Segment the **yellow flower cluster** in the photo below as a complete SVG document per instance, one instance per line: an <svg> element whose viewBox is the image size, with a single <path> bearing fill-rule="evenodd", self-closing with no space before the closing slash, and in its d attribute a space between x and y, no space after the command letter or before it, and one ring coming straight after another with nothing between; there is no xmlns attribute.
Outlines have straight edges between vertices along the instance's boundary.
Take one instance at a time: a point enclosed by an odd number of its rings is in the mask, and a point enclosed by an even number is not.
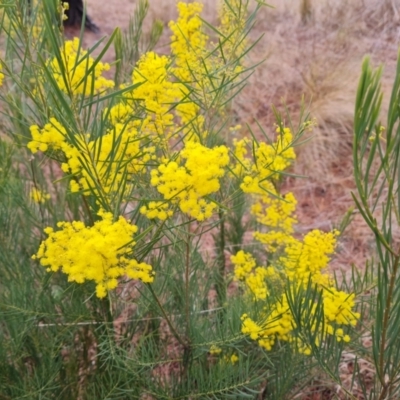
<svg viewBox="0 0 400 400"><path fill-rule="evenodd" d="M203 97L207 94L206 81L207 70L210 70L209 60L206 60L208 38L202 30L202 22L199 16L204 6L199 2L185 3L179 2L177 6L179 15L177 21L171 21L169 26L173 34L171 37L171 53L175 59L175 65L171 71L178 80L177 87L182 101L176 107L177 113L182 121L182 125L186 127L185 132L191 139L195 139L192 133L191 126L195 127L195 134L201 133L206 134L203 128L204 118L200 113L200 106L190 99L192 90L194 97L201 98L200 102L205 100Z"/></svg>
<svg viewBox="0 0 400 400"><path fill-rule="evenodd" d="M203 59L206 54L206 46L208 38L202 30L202 22L199 16L202 10L203 4L197 2L189 3L178 2L177 6L179 15L177 21L170 21L169 26L174 35L171 38L171 52L176 58L176 65L174 72L181 82L193 82L197 74L204 74L204 68L201 64Z"/></svg>
<svg viewBox="0 0 400 400"><path fill-rule="evenodd" d="M249 335L252 340L257 340L260 346L267 350L271 350L276 341L279 340L291 342L296 341L291 332L297 327L291 314L286 295L283 295L271 308L269 315L262 320L262 322L254 322L246 313L242 317L242 333Z"/></svg>
<svg viewBox="0 0 400 400"><path fill-rule="evenodd" d="M247 172L251 170L251 162L246 156L248 152L247 148L250 142L250 140L246 138L240 140L234 139L233 141L233 145L234 165L232 169L232 173L236 176L240 177Z"/></svg>
<svg viewBox="0 0 400 400"><path fill-rule="evenodd" d="M225 354L220 360L221 363L227 363L234 364L239 361L239 357L234 353L230 355L231 356ZM219 347L213 344L210 348L209 353L214 356L218 356L222 353L222 349Z"/></svg>
<svg viewBox="0 0 400 400"><path fill-rule="evenodd" d="M211 345L209 352L212 355L219 355L222 351L223 350L219 347L213 344L214 345Z"/></svg>
<svg viewBox="0 0 400 400"><path fill-rule="evenodd" d="M36 125L30 126L30 131L32 136L32 140L27 144L28 149L34 154L38 151L44 152L50 149L55 151L60 150L64 150L66 143L65 137L67 133L64 127L54 118L50 118L49 122L41 129Z"/></svg>
<svg viewBox="0 0 400 400"><path fill-rule="evenodd" d="M291 192L281 195L276 188L275 181L280 177L282 172L290 165L296 157L292 144L293 136L289 128L277 129L279 135L276 141L268 144L263 142L255 145L253 162L247 158L249 140L243 139L239 141L234 141L234 156L236 160L236 164L232 170L236 176L242 177L241 189L252 196L254 200L251 211L259 223L268 227L267 232L255 232L254 237L265 245L267 252L275 252L290 241L294 232L294 225L298 222L294 214L297 202L294 196Z"/></svg>
<svg viewBox="0 0 400 400"><path fill-rule="evenodd" d="M218 191L220 187L219 179L223 177L225 173L224 167L228 165L229 161L228 150L225 146L220 146L210 149L196 142L188 142L180 153L180 159L186 160L183 166L179 161L172 161L162 164L155 170L150 171L152 175L151 182L163 196L165 199L177 204L182 212L200 221L210 218L217 207L215 203L206 199L207 196ZM149 211L143 208L142 212L147 215Z"/></svg>
<svg viewBox="0 0 400 400"><path fill-rule="evenodd" d="M240 8L239 1L232 6L239 8L240 17L234 19L236 23L232 24L232 10L225 5L220 8L221 25L217 27L216 31L221 33L218 44L213 44L205 33L200 15L203 5L197 2L189 3L178 2L178 20L170 22L169 26L173 34L171 38L171 53L174 58L175 64L172 69L172 73L178 80L178 85L181 100L176 107L177 114L181 119L186 139L202 141L209 134L204 128L204 117L201 113L202 108L210 108L215 102L217 88L233 82L241 71L240 67L232 63L232 53L243 53L245 42L242 37L244 29L244 21L247 9L243 4Z"/></svg>
<svg viewBox="0 0 400 400"><path fill-rule="evenodd" d="M141 100L144 108L148 113L142 122L141 130L143 134L148 134L153 140L160 138L167 142L170 139L174 132L173 120L174 116L172 112L173 104L180 94L177 85L170 80L170 73L168 69L171 62L169 58L165 56L159 56L153 52L148 52L142 56L133 72L132 81L134 84L141 83L141 85L132 91L132 99Z"/></svg>
<svg viewBox="0 0 400 400"><path fill-rule="evenodd" d="M339 234L338 230L326 233L319 230L314 230L305 235L302 241L292 238L287 244L284 251L286 253L280 258L280 262L284 269L288 279L304 284L306 284L310 278L313 283L323 285L330 285L330 276L322 272L328 265L330 259L329 255L333 254L336 243L336 238Z"/></svg>
<svg viewBox="0 0 400 400"><path fill-rule="evenodd" d="M242 332L250 336L250 338L257 341L259 345L267 350L271 350L276 341L286 341L293 344L299 351L305 354L310 354L311 348L309 344L304 342L297 336L295 331L297 326L290 308L286 294L282 294L276 303L269 304L260 321L256 322L246 314L242 316ZM318 342L322 337L322 341L328 335L335 336L338 341L350 342L350 337L338 326L354 326L360 317L359 313L353 311L354 305L354 294L349 294L331 287L325 286L320 286L322 293L323 321L319 326L319 335L316 340ZM311 303L308 305L314 314L316 311L316 305ZM254 291L247 281L248 275L244 279L250 291ZM298 284L297 279L290 279L292 286ZM254 295L255 300L262 300L266 298L261 296ZM296 297L295 302L304 302L304 299ZM264 285L267 292L268 284L264 277ZM312 332L316 331L315 323L311 328ZM325 274L325 281L329 283L329 277ZM313 275L309 275L313 281ZM304 321L305 326L308 321Z"/></svg>
<svg viewBox="0 0 400 400"><path fill-rule="evenodd" d="M255 147L254 154L254 163L251 169L251 173L246 175L241 186L242 190L246 193L258 194L262 195L266 193L271 192L275 195L271 180L277 180L281 176L281 172L290 166L296 157L292 144L293 138L292 131L288 128L283 128L282 132L279 127L277 131L279 134L276 142L269 144L262 142Z"/></svg>
<svg viewBox="0 0 400 400"><path fill-rule="evenodd" d="M87 51L82 49L78 37L72 40L66 41L60 50L62 65L60 65L59 60L55 57L51 60L47 64L59 88L64 92L71 95L81 94L87 96L91 94L93 89L94 94L99 94L110 88L114 88L114 81L109 80L102 76L102 73L110 69L110 64L99 62L95 65L93 57L90 56Z"/></svg>
<svg viewBox="0 0 400 400"><path fill-rule="evenodd" d="M203 5L198 2L193 3L178 3L178 18L176 22L171 21L170 26L173 33L171 40L171 57L160 56L153 52L146 53L141 57L132 74L132 84L141 84L132 90L124 93L122 102L114 106L109 111L109 120L113 125L117 122L127 124L140 130L141 136L149 138L154 144L161 145L167 150L171 140L176 138L180 132L185 141L196 141L207 136L208 132L204 128L204 117L201 113L201 104L214 101L216 83L211 81L209 74L211 70L216 70L223 57L217 56L207 59L208 36L204 34L200 15ZM132 116L141 112L140 119L129 121ZM181 120L179 125L174 120L176 115Z"/></svg>
<svg viewBox="0 0 400 400"><path fill-rule="evenodd" d="M150 159L153 148L150 147L144 150L140 150L140 142L136 139L137 131L133 129L124 129L123 124L118 124L112 129L101 137L93 141L88 140L88 135L77 134L72 145L69 140L66 129L54 118L50 118L49 122L41 130L36 124L30 127L32 139L27 146L33 153L40 151L44 152L49 150L56 151L61 150L65 156L66 162L62 163L61 167L64 172L75 177L70 183L71 192L81 191L87 195L96 192L99 184L102 195L116 194L120 189L121 183L126 177L139 172L144 168L144 163ZM130 188L128 184L124 190L129 193Z"/></svg>
<svg viewBox="0 0 400 400"><path fill-rule="evenodd" d="M229 161L228 150L225 146L207 147L203 139L209 137L204 125L205 118L201 111L214 105L217 87L227 86L226 79L233 80L230 74L231 60L224 59L224 42L214 46L204 32L201 18L202 4L196 3L178 3L178 20L169 24L173 33L170 56L160 56L153 52L144 54L133 69L131 80L135 87L122 93L118 100L102 113L103 130L100 135L72 131L71 126L51 117L43 126L34 125L30 127L32 139L27 146L33 153L44 152L61 161L62 171L71 176L70 191L103 198L127 200L134 189L140 173L140 179L151 173L151 182L160 196L139 209L147 217L165 220L178 210L200 221L210 218L218 207L211 196L220 190L220 180L225 176ZM135 266L136 278L152 281L151 267L144 264L136 265L134 260L129 259L123 245L129 242L127 235L132 235L136 228L128 228L124 219L112 222L110 214L102 213L101 218L93 227L87 227L79 222L60 222L58 231L47 228L48 239L43 242L36 256L45 266L54 271L61 269L69 276L69 280L81 283L87 280L95 281L98 296L103 297L116 286L118 277L125 274L133 278ZM59 57L50 58L46 64L59 88L70 96L86 96L103 92L114 87L114 82L105 78L103 73L110 69L108 64L96 61L81 46L78 38L64 42ZM246 281L254 287L255 296L265 297L259 282L265 280L264 269L260 268ZM60 12L64 13L68 5L62 2ZM185 145L177 155L175 149L180 147ZM150 161L158 167L151 169ZM72 254L79 248L79 256ZM45 198L35 194L37 199Z"/></svg>
<svg viewBox="0 0 400 400"><path fill-rule="evenodd" d="M71 192L83 191L84 194L89 195L92 191L98 193L98 187L100 184L100 190L102 195L113 195L117 193L122 194L120 190L122 182L128 181L123 194L129 194L131 187L129 184L129 178L132 174L140 170L144 167L134 161L140 153L139 142L135 140L131 132L123 134L116 129L93 141L85 141L84 138L79 141L80 145L67 147L65 153L67 157L67 162L62 164L63 171L78 177L76 181L71 179Z"/></svg>
<svg viewBox="0 0 400 400"><path fill-rule="evenodd" d="M123 198L132 191L133 174L144 172L150 160L157 161L162 151L162 165L152 173L154 178L160 173L167 182L176 170L184 174L185 180L176 184L180 189L173 195L163 192L165 186L156 184L165 200L170 200L182 189L176 201L182 211L199 220L210 218L217 206L205 197L219 189L218 179L223 176L222 169L228 162L227 154L212 165L216 149L207 149L201 146L196 148L189 142L208 136L203 127L204 121L198 103L202 103L207 93L214 91L204 59L207 51L208 37L203 33L200 13L203 6L199 3L178 3L179 16L177 22L170 22L174 35L171 47L172 58L149 52L142 56L132 73L132 82L136 87L123 93L120 102L103 112L107 128L101 137L93 140L83 132L69 132L53 117L42 129L35 125L31 126L32 140L27 146L32 152L61 151L66 159L61 169L75 178L70 183L72 192L80 191L87 195L93 193L104 196L114 195L124 186ZM81 48L76 37L73 41L66 41L61 51L62 66L55 57L48 64L60 88L67 93L88 95L93 85L96 94L114 85L104 78L101 73L109 68L108 64L97 63L95 67L89 53ZM164 201L156 201L143 207L141 211L150 218L166 219L173 214ZM181 152L180 159L187 159L185 166L181 166L171 155L171 146L181 139L182 134L188 147ZM196 152L206 159L197 164L190 161ZM216 55L212 61L214 71L219 60ZM181 127L174 121L175 115L181 119ZM88 69L93 69L87 79L83 79ZM198 173L204 164L204 171Z"/></svg>
<svg viewBox="0 0 400 400"><path fill-rule="evenodd" d="M151 266L145 263L139 263L130 257L131 250L135 243L132 238L133 234L137 232L137 227L129 223L121 216L115 223L111 213L99 212L100 220L95 222L94 226L86 227L83 222L77 221L71 222L61 222L57 224L59 230L55 231L50 227L45 229L48 238L42 242L37 253L33 258L40 259L40 264L55 272L61 269L63 273L67 274L70 282L82 283L88 280L96 283L96 295L100 298L106 297L108 291L116 288L118 284L118 278L125 275L132 279L136 279L149 283L154 281L154 274Z"/></svg>
<svg viewBox="0 0 400 400"><path fill-rule="evenodd" d="M237 364L235 363L239 361L239 357L235 354L232 354L231 357L228 358L228 360L229 360L231 364Z"/></svg>
<svg viewBox="0 0 400 400"><path fill-rule="evenodd" d="M169 206L168 202L156 201L153 201L149 202L148 206L142 206L140 209L141 214L146 215L149 219L153 219L157 218L163 221L164 221L173 215L173 212L170 208L169 210Z"/></svg>
<svg viewBox="0 0 400 400"><path fill-rule="evenodd" d="M30 197L32 200L34 202L39 204L44 203L51 198L50 194L47 193L36 188L32 188L30 192Z"/></svg>
<svg viewBox="0 0 400 400"><path fill-rule="evenodd" d="M242 317L242 332L250 336L251 339L258 341L259 345L267 350L271 350L277 340L284 341L294 344L298 351L308 355L311 354L311 346L296 336L295 331L297 326L290 308L286 294L282 294L281 298L275 303L270 308L261 319L261 321L256 322L245 313ZM333 336L339 341L350 342L350 336L344 333L343 329L338 327L341 325L347 326L349 325L354 326L360 317L359 313L353 311L355 295L336 290L335 288L330 288L323 291L323 320L319 326L319 335L315 338L317 346L327 335ZM316 312L316 305L311 303L307 305L311 308L312 315ZM301 306L305 307L305 300L301 298L295 297L295 301L302 303ZM311 327L312 334L316 332L316 322ZM307 326L307 320L302 323Z"/></svg>
<svg viewBox="0 0 400 400"><path fill-rule="evenodd" d="M66 134L66 129L53 117L41 130L37 125L31 126L32 141L28 143L28 147L32 152L52 150L62 150L66 159L62 166L64 172L75 176L78 180L71 180L71 192L81 191L85 194L100 193L98 187L100 183L102 195L109 195L117 193L123 182L132 182L132 175L143 171L148 161L155 158L155 145L165 144L171 137L174 131L173 122L173 115L169 110L173 101L177 96L176 86L168 80L168 74L167 67L170 62L166 56L161 57L151 52L145 54L139 62L132 75L133 82L141 84L133 90L124 94L122 101L104 112L107 117L109 128L104 135L94 140L89 140L87 135L80 133L74 134L75 139L73 144ZM135 108L137 103L142 103L142 108L147 111L144 119L132 118L139 111ZM124 197L132 191L129 183L125 187ZM103 78L96 80L100 86ZM142 140L146 142L146 146L142 145ZM70 48L67 42L65 48ZM74 48L78 45L74 41ZM69 57L67 62L72 62Z"/></svg>
<svg viewBox="0 0 400 400"><path fill-rule="evenodd" d="M273 266L257 266L255 260L251 254L241 251L231 257L234 268L234 278L242 282L248 292L255 301L270 300L258 323L245 314L242 319L242 331L269 351L277 340L290 342L301 352L309 354L311 350L310 345L301 341L295 334L296 325L285 293L278 295L276 303L270 299L272 286L275 294L289 282L292 289L300 288L305 289L310 282L322 291L322 303L324 320L318 329L323 329L319 336L334 335L338 341L349 341L350 339L339 326L355 325L359 317L358 313L354 312L354 294L350 294L334 289L332 280L325 270L334 251L339 231L325 233L315 229L299 240L294 237L294 225L298 222L295 214L297 202L292 192L281 196L275 187L277 179L296 157L292 145L293 138L289 129L284 128L274 144L259 143L254 151L254 165L247 157L247 144L245 140L235 142L234 152L236 163L234 173L243 179L241 187L244 192L250 194L254 200L251 212L260 224L266 228L266 232L256 231L253 236L265 246L269 259ZM312 311L316 313L316 304L307 305ZM304 299L295 299L301 303ZM313 330L317 329L314 325Z"/></svg>
<svg viewBox="0 0 400 400"><path fill-rule="evenodd" d="M258 196L256 201L251 209L251 213L256 216L257 221L268 228L267 232L263 232L255 231L254 238L264 244L267 251L273 253L292 240L292 236L294 232L294 225L298 222L294 214L296 209L297 201L291 192L280 197L273 187L270 193L277 194L274 196L267 194Z"/></svg>
<svg viewBox="0 0 400 400"><path fill-rule="evenodd" d="M355 326L361 314L351 311L354 307L355 293L350 294L337 290L332 287L323 291L324 305L324 313L325 317L328 322L335 322L346 325L349 324Z"/></svg>
<svg viewBox="0 0 400 400"><path fill-rule="evenodd" d="M4 74L1 72L2 68L0 64L0 86L2 86L4 78Z"/></svg>
<svg viewBox="0 0 400 400"><path fill-rule="evenodd" d="M267 278L273 279L276 273L273 267L264 267L256 266L256 262L252 255L241 250L235 255L230 258L235 267L234 272L235 280L244 282L247 288L253 296L255 300L265 300L269 294L267 282L266 284Z"/></svg>

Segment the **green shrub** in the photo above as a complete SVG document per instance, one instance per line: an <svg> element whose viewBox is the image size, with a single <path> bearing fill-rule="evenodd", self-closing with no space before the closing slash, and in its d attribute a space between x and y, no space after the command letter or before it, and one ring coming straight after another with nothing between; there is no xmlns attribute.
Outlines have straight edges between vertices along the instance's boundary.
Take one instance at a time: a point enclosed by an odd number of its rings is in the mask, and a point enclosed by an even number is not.
<svg viewBox="0 0 400 400"><path fill-rule="evenodd" d="M155 23L149 42L141 46L141 27L149 4L141 0L127 35L116 29L101 49L103 40L88 50L81 47L82 39L65 40L55 15L65 12L56 2L45 0L28 13L24 1L2 1L2 29L8 42L2 65L4 134L1 139L0 266L1 281L0 302L1 321L0 382L3 398L155 398L287 398L302 388L317 361L332 378L342 350L351 340L349 332L360 316L354 309L354 293L341 290L326 271L339 231L325 233L315 230L300 238L294 229L296 200L292 193L281 193L281 185L295 157L294 147L313 124L305 113L296 128L276 111L277 124L270 136L261 127L259 137L232 123L229 104L239 94L253 70L246 57L255 45L248 39L261 3L250 13L247 1L226 0L220 4L220 24L215 28L201 19L201 3L178 3L179 18L169 24L172 31L170 55L160 55L151 50L160 34L160 25ZM244 240L249 215L257 244L252 246ZM116 59L112 66L101 60L114 44ZM215 245L207 254L206 242L213 238ZM225 257L229 250L233 266ZM142 46L150 50L140 55ZM239 132L242 138L231 138Z"/></svg>

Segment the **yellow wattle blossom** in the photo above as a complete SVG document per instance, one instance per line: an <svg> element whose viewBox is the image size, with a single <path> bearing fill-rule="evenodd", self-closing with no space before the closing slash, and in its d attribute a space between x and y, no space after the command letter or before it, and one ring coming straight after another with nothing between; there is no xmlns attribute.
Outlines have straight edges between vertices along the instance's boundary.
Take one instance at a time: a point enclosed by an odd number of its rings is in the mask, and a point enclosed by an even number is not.
<svg viewBox="0 0 400 400"><path fill-rule="evenodd" d="M286 294L283 294L281 298L273 305L269 308L268 313L257 323L245 313L242 317L242 333L249 335L252 340L256 340L260 346L270 351L277 341L282 341L291 343L298 351L306 355L311 355L311 347L296 335L296 329L297 325L291 312ZM316 337L317 345L329 335L335 337L337 341L341 341L350 342L350 337L344 333L343 329L336 326L341 325L355 325L361 314L352 311L354 304L354 296L332 289L323 289L323 314L324 318L323 323L320 324L319 329L325 329ZM295 302L300 302L305 307L304 299L295 298ZM315 313L315 304L310 304L307 306L311 307L312 313ZM316 329L315 324L310 328L314 333ZM301 323L307 326L309 321L305 320Z"/></svg>
<svg viewBox="0 0 400 400"><path fill-rule="evenodd" d="M277 189L279 174L289 167L296 156L292 146L293 138L289 128L277 129L280 134L276 142L254 144L253 163L247 157L247 145L246 140L234 142L234 153L236 164L233 170L237 176L242 177L241 189L255 200L250 210L265 231L256 231L253 236L263 245L274 267L258 267L255 260L251 254L240 251L231 258L234 268L235 279L241 281L254 301L269 300L268 305L257 322L247 315L242 316L242 332L248 335L266 349L271 350L277 340L289 342L299 351L305 354L311 354L312 347L296 336L296 325L285 292L275 302L269 299L272 286L275 292L289 282L291 289L305 290L310 282L322 291L323 323L317 329L324 330L317 333L318 340L324 340L328 335L335 336L336 340L348 342L350 339L340 326L354 326L361 315L354 311L354 295L336 290L329 274L325 270L335 249L338 230L326 233L314 230L306 234L302 240L296 239L294 225L298 222L295 214L297 202L295 196L290 192L281 196ZM304 304L304 298L294 299L314 314L316 310L316 303ZM312 325L311 330L315 332L317 327Z"/></svg>
<svg viewBox="0 0 400 400"><path fill-rule="evenodd" d="M239 7L239 2L232 5L241 9L236 17L230 8L225 5L220 8L221 25L216 28L220 34L219 41L215 43L211 42L203 27L203 23L200 17L203 7L200 2L187 3L179 2L177 6L178 10L178 20L170 22L169 26L172 32L171 41L171 52L175 62L171 72L177 78L181 101L176 105L176 113L180 118L186 140L195 140L204 141L209 132L204 127L205 120L201 110L206 110L214 105L216 96L227 96L227 92L221 95L224 91L223 86L234 84L242 70L236 59L243 54L245 43L243 39L244 26L247 10L245 6ZM224 109L217 110L222 114ZM220 94L216 89L221 88Z"/></svg>
<svg viewBox="0 0 400 400"><path fill-rule="evenodd" d="M148 206L142 206L140 209L140 213L144 215L149 219L153 219L157 218L163 221L173 216L173 210L169 209L169 205L168 202L156 201L152 201L150 202L149 202Z"/></svg>
<svg viewBox="0 0 400 400"><path fill-rule="evenodd" d="M171 38L171 52L176 58L174 72L181 82L194 82L196 75L204 74L204 68L202 65L202 60L206 54L206 46L208 41L208 37L202 30L202 22L199 16L203 8L203 4L197 2L189 3L178 2L177 6L179 15L177 21L170 21L169 26L174 35Z"/></svg>
<svg viewBox="0 0 400 400"><path fill-rule="evenodd" d="M70 188L72 192L82 191L86 195L101 191L103 196L119 193L122 182L126 181L124 196L129 195L132 188L130 182L133 175L143 171L146 163L151 159L154 147L141 148L141 141L137 138L138 133L135 128L118 123L102 136L94 140L89 140L89 136L78 133L74 135L74 144L70 143L65 127L54 118L50 118L49 122L41 129L36 124L30 127L32 139L27 146L33 153L40 151L61 151L65 157L65 162L60 165L65 173L75 177L70 182Z"/></svg>
<svg viewBox="0 0 400 400"><path fill-rule="evenodd" d="M196 142L187 142L184 148L180 153L181 162L175 161L170 161L160 165L158 168L151 171L151 184L157 188L158 192L162 194L165 200L169 200L173 203L177 203L182 212L200 221L210 218L217 207L215 203L206 199L205 197L220 190L220 184L219 179L223 177L225 173L225 168L229 162L228 149L224 146L220 146L210 149Z"/></svg>
<svg viewBox="0 0 400 400"><path fill-rule="evenodd" d="M239 361L239 357L235 354L232 354L230 358L229 359L230 363L233 364L234 364Z"/></svg>
<svg viewBox="0 0 400 400"><path fill-rule="evenodd" d="M255 151L255 158L253 168L253 170L259 180L262 181L266 179L276 179L280 177L280 173L290 166L293 161L296 157L293 147L291 144L293 140L293 136L289 128L284 128L282 132L280 132L278 127L278 138L276 142L272 144L268 144L263 142L259 144Z"/></svg>
<svg viewBox="0 0 400 400"><path fill-rule="evenodd" d="M281 195L276 188L274 182L286 168L290 166L296 156L292 147L293 136L289 128L283 128L282 133L278 129L279 137L274 143L268 144L263 142L255 145L253 162L246 157L249 140L234 141L234 154L237 165L232 169L236 175L243 176L242 180L241 189L253 197L254 201L250 211L256 218L257 222L267 227L267 232L256 231L253 236L265 245L267 252L274 252L281 248L291 241L297 219L295 213L297 202L292 192Z"/></svg>
<svg viewBox="0 0 400 400"><path fill-rule="evenodd" d="M239 358L237 354L234 353L230 355L225 355L220 359L220 363L223 364L232 364L232 365L236 364L239 360Z"/></svg>
<svg viewBox="0 0 400 400"><path fill-rule="evenodd" d="M173 122L174 116L172 112L174 103L180 94L177 84L171 81L169 68L171 61L167 56L160 56L153 52L148 52L142 56L132 74L132 82L135 84L139 83L141 84L125 97L140 101L146 111L146 115L141 124L141 130L143 135L148 135L154 140L158 138L165 142L169 140L175 132Z"/></svg>
<svg viewBox="0 0 400 400"><path fill-rule="evenodd" d="M340 232L336 231L325 233L318 230L313 230L306 235L302 241L293 239L289 242L284 251L284 255L280 257L280 261L289 280L302 283L306 285L309 279L315 284L330 285L330 276L323 272L330 260L329 256L335 251L336 239Z"/></svg>
<svg viewBox="0 0 400 400"><path fill-rule="evenodd" d="M235 255L231 256L231 260L235 267L234 272L236 280L244 280L252 271L256 266L256 261L251 254L247 253L241 250Z"/></svg>
<svg viewBox="0 0 400 400"><path fill-rule="evenodd" d="M337 322L338 324L351 325L353 326L356 325L357 321L360 317L359 313L352 311L354 307L355 303L354 304L355 294L353 293L351 294L343 292L331 287L323 291L324 305L324 310L325 318L330 322Z"/></svg>
<svg viewBox="0 0 400 400"><path fill-rule="evenodd" d="M235 142L238 164L240 164L239 171L244 174L243 180L240 187L246 193L263 196L267 194L279 197L276 191L274 184L281 176L281 172L288 168L295 159L296 155L292 146L293 136L289 128L283 128L282 131L278 127L278 139L273 143L268 143L262 142L258 144L254 143L254 152L253 150L254 159L252 163L245 156L247 153L246 147L247 143L244 141Z"/></svg>
<svg viewBox="0 0 400 400"><path fill-rule="evenodd" d="M240 140L234 139L233 142L234 166L232 169L233 174L239 177L245 173L251 170L251 162L246 156L248 153L247 145L248 147L250 140L246 138Z"/></svg>
<svg viewBox="0 0 400 400"><path fill-rule="evenodd" d="M208 37L203 31L200 16L203 6L202 4L197 2L189 3L178 2L177 6L178 10L178 17L177 21L170 21L169 26L173 34L171 37L171 53L175 59L175 65L171 71L178 80L177 87L179 91L179 97L182 101L176 106L176 110L182 121L182 125L185 127L184 131L190 140L196 140L196 136L200 133L205 137L207 134L203 127L204 123L204 116L200 114L201 109L198 103L204 102L209 90L210 90L207 75L210 68L210 60L206 60ZM192 101L191 96L195 97L197 101ZM195 127L194 133L192 127Z"/></svg>
<svg viewBox="0 0 400 400"><path fill-rule="evenodd" d="M245 314L242 317L242 333L247 334L254 340L258 341L259 345L267 350L271 350L276 341L280 340L289 342L293 341L292 331L297 327L290 311L287 298L284 293L281 298L273 305L268 316L262 322L255 323L250 317Z"/></svg>
<svg viewBox="0 0 400 400"><path fill-rule="evenodd" d="M90 227L85 226L83 222L77 221L71 222L59 222L56 226L60 229L56 231L49 227L44 230L49 237L42 242L37 253L32 258L40 260L41 265L46 266L47 270L55 272L59 270L68 275L69 282L83 283L88 280L96 282L96 296L101 298L106 296L108 291L116 288L118 284L118 278L126 275L132 279L137 279L150 284L154 279L154 273L151 266L143 262L139 263L130 256L134 244L133 235L138 229L135 225L131 225L122 215L117 221L113 222L113 217L111 213L99 212L100 220Z"/></svg>
<svg viewBox="0 0 400 400"><path fill-rule="evenodd" d="M121 124L117 124L115 128L96 140L88 141L81 140L81 145L79 149L75 146L64 147L64 149L67 159L67 163L63 164L63 168L64 172L77 176L80 187L76 188L71 187L71 191L81 190L88 195L93 191L97 192L99 185L103 194L112 195L120 192L122 182L127 182L125 189L124 196L129 194L131 190L130 179L132 175L140 172L144 169L143 153L140 147L140 141L136 139L136 130L126 130Z"/></svg>
<svg viewBox="0 0 400 400"><path fill-rule="evenodd" d="M93 89L94 94L99 94L110 88L114 88L114 81L109 80L102 76L103 72L110 69L110 64L99 62L94 66L94 58L90 56L86 50L80 48L80 43L78 37L72 40L65 41L64 46L60 48L62 66L60 66L59 61L56 57L48 61L47 65L51 72L59 88L67 94L76 95L80 94L86 96L90 95Z"/></svg>
<svg viewBox="0 0 400 400"><path fill-rule="evenodd" d="M44 203L51 198L50 194L47 193L36 188L32 188L29 195L33 202L40 204L40 203Z"/></svg>
<svg viewBox="0 0 400 400"><path fill-rule="evenodd" d="M49 122L41 129L36 125L30 126L30 131L32 136L32 140L27 145L28 149L33 153L39 151L46 152L49 148L56 151L58 150L62 150L66 142L65 137L67 133L65 128L54 118L50 118Z"/></svg>
<svg viewBox="0 0 400 400"><path fill-rule="evenodd" d="M4 78L4 74L1 72L2 70L1 64L0 63L0 86L2 86Z"/></svg>
<svg viewBox="0 0 400 400"><path fill-rule="evenodd" d="M267 281L276 278L276 273L273 267L261 267L256 265L256 262L252 255L241 250L235 256L231 256L231 260L234 265L234 276L235 280L244 282L247 289L251 294L255 300L265 300L269 294Z"/></svg>
<svg viewBox="0 0 400 400"><path fill-rule="evenodd" d="M279 197L277 192L276 197L272 196L273 191L271 195L266 193L258 197L256 202L251 209L251 213L256 216L257 221L268 228L267 232L262 232L256 231L254 234L254 238L264 244L268 252L274 252L291 242L294 231L294 226L298 221L294 214L296 209L297 201L291 192Z"/></svg>

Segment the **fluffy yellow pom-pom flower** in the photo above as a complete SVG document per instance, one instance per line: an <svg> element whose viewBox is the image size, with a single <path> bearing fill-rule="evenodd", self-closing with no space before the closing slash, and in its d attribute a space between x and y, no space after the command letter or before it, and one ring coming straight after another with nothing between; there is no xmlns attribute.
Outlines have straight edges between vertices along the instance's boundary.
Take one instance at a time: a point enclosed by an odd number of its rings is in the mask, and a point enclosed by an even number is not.
<svg viewBox="0 0 400 400"><path fill-rule="evenodd" d="M44 230L49 237L42 242L37 253L33 258L40 259L40 263L50 271L56 272L61 269L67 275L70 282L83 283L88 280L96 282L96 295L100 298L106 297L108 291L116 288L118 284L118 278L125 275L132 279L137 279L147 283L153 282L154 276L151 266L145 263L140 263L129 257L133 244L132 236L137 230L137 226L131 225L123 216L113 223L111 213L101 212L99 214L102 220L95 222L94 226L87 227L81 222L77 221L71 222L61 222L57 225L60 230L54 231L51 227Z"/></svg>

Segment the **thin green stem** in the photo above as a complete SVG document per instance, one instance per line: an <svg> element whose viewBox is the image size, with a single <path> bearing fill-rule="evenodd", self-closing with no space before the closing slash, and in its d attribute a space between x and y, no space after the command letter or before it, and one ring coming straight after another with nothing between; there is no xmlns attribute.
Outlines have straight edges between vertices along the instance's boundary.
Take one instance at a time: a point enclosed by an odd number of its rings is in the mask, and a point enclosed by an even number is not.
<svg viewBox="0 0 400 400"><path fill-rule="evenodd" d="M185 289L185 329L186 327L185 336L185 343L183 351L183 359L181 373L184 380L188 381L189 377L190 366L192 358L192 346L190 338L191 333L190 308L190 261L191 239L191 224L189 219L187 224L187 228L185 242L185 268L184 275L185 283L184 281Z"/></svg>
<svg viewBox="0 0 400 400"><path fill-rule="evenodd" d="M95 222L93 217L88 203L86 198L84 194L80 195L82 196L83 202L87 211L88 216L92 225L93 226Z"/></svg>
<svg viewBox="0 0 400 400"><path fill-rule="evenodd" d="M168 325L171 330L171 332L178 341L182 346L187 347L187 345L184 341L180 336L172 324L172 323L165 311L153 288L152 289L152 284L147 284L148 289L149 287L150 292L155 300L161 311Z"/></svg>
<svg viewBox="0 0 400 400"><path fill-rule="evenodd" d="M224 250L225 252L225 231L224 216L222 211L219 211L220 226L219 233L219 241L218 245L219 249L219 259L217 283L216 287L219 305L222 308L226 300L225 276L225 271L226 267Z"/></svg>
<svg viewBox="0 0 400 400"><path fill-rule="evenodd" d="M391 310L391 306L394 288L396 280L399 264L400 256L396 256L395 259L392 272L390 278L388 295L387 295L385 308L382 329L382 333L380 346L379 365L379 378L383 388L378 400L382 400L386 398L387 392L391 385L390 381L386 383L384 377L385 376L384 371L385 351L386 341L386 337L388 329L389 321Z"/></svg>
<svg viewBox="0 0 400 400"><path fill-rule="evenodd" d="M190 297L189 293L190 287L189 281L190 277L190 223L189 221L188 228L188 233L186 241L186 246L185 269L185 306L186 328L186 334L187 340L188 340L190 333Z"/></svg>
<svg viewBox="0 0 400 400"><path fill-rule="evenodd" d="M33 183L36 190L40 193L41 193L36 178L35 169L34 171L33 161L31 161L30 164L32 175ZM40 201L38 201L38 205L41 217L41 221L43 225L45 220L44 213L42 207L42 205ZM40 194L39 195L40 197Z"/></svg>
<svg viewBox="0 0 400 400"><path fill-rule="evenodd" d="M84 346L84 350L87 352L91 345L90 340L88 343L89 337L89 328L94 330L91 332L96 335L98 343L110 343L109 349L113 349L115 345L113 327L113 318L110 297L109 293L106 297L100 300L100 307L99 313L103 323L101 323L98 329L93 329L93 325L91 328L85 326L83 332L83 338L87 340L83 340ZM101 351L98 355L98 368L100 373L104 373L107 369L107 355ZM89 364L87 356L83 358L85 359L88 366Z"/></svg>

